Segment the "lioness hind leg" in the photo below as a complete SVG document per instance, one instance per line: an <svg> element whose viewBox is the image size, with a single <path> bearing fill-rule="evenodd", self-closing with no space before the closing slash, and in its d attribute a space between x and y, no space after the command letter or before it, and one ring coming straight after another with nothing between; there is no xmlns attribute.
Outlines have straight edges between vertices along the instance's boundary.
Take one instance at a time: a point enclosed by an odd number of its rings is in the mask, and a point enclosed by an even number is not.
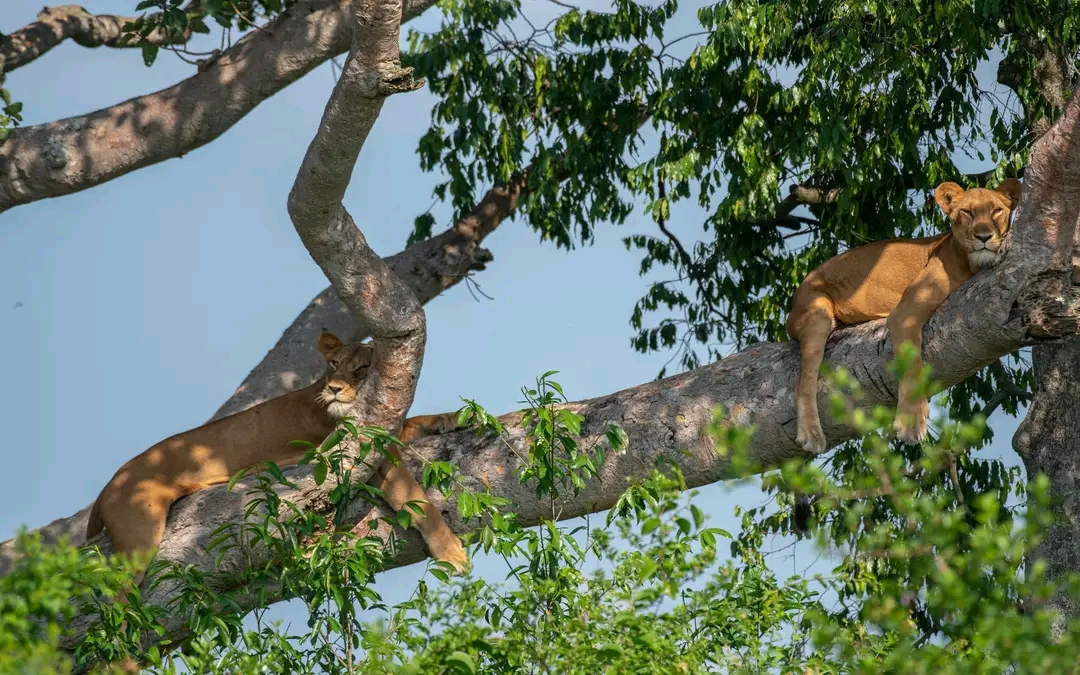
<svg viewBox="0 0 1080 675"><path fill-rule="evenodd" d="M407 502L422 502L423 517L414 517L413 524L421 534L433 557L452 564L456 573L463 573L469 566L468 557L459 538L449 527L442 515L428 502L426 493L413 475L401 465L386 461L379 469L380 488L387 503L397 511L404 509ZM457 416L454 412L436 415L418 416L405 420L399 439L407 443L429 436L451 432L457 428ZM394 454L400 462L400 449L394 449Z"/></svg>
<svg viewBox="0 0 1080 675"><path fill-rule="evenodd" d="M457 573L464 573L469 566L468 557L459 538L449 527L442 515L428 501L426 493L411 473L401 465L386 460L378 472L380 481L379 488L383 493L383 498L392 508L398 511L405 509L408 502L419 502L424 514L421 518L409 508L409 512L413 519L413 525L421 534L432 556L439 560L451 563Z"/></svg>
<svg viewBox="0 0 1080 675"><path fill-rule="evenodd" d="M800 370L796 385L797 441L808 453L818 454L826 450L826 439L821 426L817 401L817 382L827 340L836 324L832 300L817 291L805 291L801 289L796 295L794 307L787 323L788 334L800 344Z"/></svg>
<svg viewBox="0 0 1080 675"><path fill-rule="evenodd" d="M163 536L168 510L172 502L140 495L135 497L119 494L114 496L104 492L99 498L102 519L112 542L114 554L141 554L146 557L153 557ZM145 576L145 570L149 560L142 560L133 575L132 586L137 589ZM120 604L127 604L127 588L120 588L114 600Z"/></svg>
<svg viewBox="0 0 1080 675"><path fill-rule="evenodd" d="M167 515L172 500L139 495L133 498L107 499L102 506L102 517L113 545L114 554L142 554L148 556L155 554L164 534ZM136 586L141 582L145 574L145 570L138 570L133 577Z"/></svg>

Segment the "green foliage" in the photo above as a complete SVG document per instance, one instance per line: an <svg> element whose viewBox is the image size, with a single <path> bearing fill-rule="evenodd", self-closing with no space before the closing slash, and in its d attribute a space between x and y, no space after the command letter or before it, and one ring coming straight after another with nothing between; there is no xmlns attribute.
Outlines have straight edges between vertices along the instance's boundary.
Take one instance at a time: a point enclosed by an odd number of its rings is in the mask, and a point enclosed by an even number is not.
<svg viewBox="0 0 1080 675"><path fill-rule="evenodd" d="M296 0L201 0L197 3L186 3L182 0L141 0L136 6L136 11L155 10L143 14L123 27L126 34L121 42L141 46L144 64L150 67L156 59L160 42L151 43L146 40L153 33L170 38L177 43L183 43L182 36L194 33L211 33L205 19L213 19L221 28L245 30L255 27L266 19L271 19L295 4Z"/></svg>
<svg viewBox="0 0 1080 675"><path fill-rule="evenodd" d="M332 485L327 505L304 513L282 500L274 488L290 482L271 462L253 477L244 525L215 533L212 549L242 551L247 565L232 576L154 563L149 584L176 583L181 591L169 612L186 619L193 635L175 651L145 650L144 637L159 632L163 609L143 606L127 563L20 535L24 558L0 583L0 672L66 673L77 664L139 656L153 673L527 673L870 672L923 673L1072 672L1080 624L1053 625L1045 600L1078 591L1075 579L1046 580L1041 564L1027 559L1050 523L1045 481L1035 476L1025 489L1017 472L976 453L988 438L984 418L998 406L1013 414L1031 386L1027 364L1016 360L995 365L949 392L946 419L919 448L892 439L890 410L860 408L858 383L839 371L831 410L860 434L818 466L787 465L762 480L778 507L741 509L742 529L735 535L711 526L673 457L660 461L620 497L601 523L558 524L560 503L580 495L614 453L631 451L621 428L588 428L547 372L526 390L520 429L508 429L473 401L466 400L458 421L506 441L524 435L515 476L550 508L541 524L527 529L508 501L467 487L457 468L443 461L425 465L423 483L446 492L474 530L473 545L505 561L506 579L452 579L434 562L407 602L387 608L372 580L394 551L343 520L348 503L381 495L356 479L351 466L397 442L379 430L348 423L324 445L305 447L317 483ZM940 180L961 180L955 163L963 153L987 163L991 184L1023 167L1029 140L1026 122L977 82L975 68L997 50L1021 76L1013 86L1031 111L1048 114L1031 78L1041 41L1075 54L1080 6L1064 2L797 0L783 3L731 0L699 8L696 29L673 37L674 0L648 5L616 0L610 12L572 10L522 36L515 32L527 19L518 0L442 1L443 24L430 35L411 32L406 60L439 98L418 151L422 167L446 175L434 194L460 217L489 185L529 173L520 212L541 237L567 248L590 242L599 222L624 223L639 201L658 233L626 238L626 248L641 252L641 273L668 268L675 280L655 283L633 310L634 346L643 351L681 347L682 368L719 356L721 345L780 338L791 293L809 270L840 250L869 240L938 231L945 222L922 198ZM288 0L206 0L185 11L180 0L146 0L128 30L148 66L158 54L148 35L209 31L205 19L244 29L289 7ZM791 493L812 494L816 545L837 560L829 572L781 580L771 567L767 541L790 532ZM254 628L244 628L240 593L265 593L268 587L306 603L308 632L292 635L253 610ZM727 424L720 412L711 434L737 471L756 472L746 459L753 430ZM702 238L684 245L669 227L681 203L693 197L705 213ZM71 655L58 648L77 613L99 617ZM826 197L797 213L780 199L784 188L796 183ZM0 132L21 121L19 105L1 90ZM435 220L430 210L417 218L411 242L430 236ZM421 509L414 503L386 520L407 527ZM342 439L364 437L357 457L344 457ZM360 620L365 609L385 617L371 624ZM112 601L126 587L128 605ZM730 539L729 560L717 546ZM584 446L581 433L603 440Z"/></svg>
<svg viewBox="0 0 1080 675"><path fill-rule="evenodd" d="M8 90L0 87L0 102L4 103L0 110L0 145L8 139L13 128L18 127L22 120L22 103L13 101ZM0 73L0 84L3 84L3 78ZM0 42L5 37L0 32Z"/></svg>
<svg viewBox="0 0 1080 675"><path fill-rule="evenodd" d="M217 546L266 547L271 563L247 569L239 579L166 568L151 572L152 583L179 581L183 592L171 611L187 617L194 634L177 652L143 651L138 634L154 628L161 617L130 594L131 606L122 610L109 600L131 575L104 564L96 553L66 546L43 548L36 537L19 535L24 557L0 586L0 672L70 672L71 660L56 645L81 606L95 607L102 617L75 652L76 660L113 660L138 654L154 673L353 673L626 673L783 672L1002 673L1037 667L1048 672L1071 672L1080 640L1080 621L1065 622L1054 640L1052 615L1040 607L1055 594L1080 592L1076 579L1046 580L1041 562L1026 562L1051 522L1044 479L1032 480L1023 518L1015 518L1000 487L1018 485L1017 477L985 472L981 485L957 483L957 465L992 465L971 455L986 427L980 417L971 423L943 422L936 441L908 449L891 440L892 410L862 408L858 383L842 371L833 374L832 412L859 433L858 449L836 455L830 474L795 462L765 476L766 492L814 494L818 545L841 558L830 572L782 579L770 568L766 540L784 529L785 511L746 510L737 536L709 525L677 462L662 457L646 477L631 484L600 524L557 524L558 513L531 529L522 529L508 502L465 490L454 466L431 464L424 477L471 499L479 549L496 552L506 563L507 579L449 578L433 565L434 584L422 579L409 600L385 608L372 581L385 558L373 539L354 536L334 518L291 510L273 492L287 478L271 464L256 475L242 538L224 531ZM616 427L590 431L608 443L585 448L576 442L582 421L563 407L562 388L545 373L528 389L521 430L531 451L519 457L519 478L544 498L594 479L603 457L628 451L625 435ZM289 635L254 612L256 628L244 629L232 590L239 584L275 584L305 601L310 614L307 633ZM349 425L328 443L308 447L308 462L327 467L324 481L352 485L340 442L346 435L365 437L359 457L395 442L382 431ZM709 433L738 472L756 472L746 455L754 430L729 424L720 409ZM514 434L470 400L458 417L481 434ZM336 501L358 497L344 488L322 512L338 513ZM363 624L359 611L377 608L386 618ZM730 540L730 559L719 556L721 539Z"/></svg>
<svg viewBox="0 0 1080 675"><path fill-rule="evenodd" d="M459 218L491 182L505 181L528 168L529 189L519 210L541 237L566 248L590 240L599 221L623 223L637 203L657 225L657 233L626 237L627 248L642 252L641 272L669 268L669 280L655 282L632 310L633 344L640 352L679 348L682 368L720 357L722 348L785 338L783 325L794 289L810 270L845 248L884 238L937 233L947 224L926 201L929 191L944 180L996 182L1021 170L1030 140L1024 118L976 78L976 67L1001 53L1023 77L1017 91L1033 112L1048 112L1032 81L1040 41L1052 40L1063 53L1076 53L1080 5L1059 0L1032 3L810 0L783 3L735 0L700 6L695 27L674 20L677 3L614 1L609 12L571 10L545 25L532 22L516 0L477 3L446 0L442 27L428 35L410 31L410 61L438 98L430 129L418 147L422 167L448 176L435 190L436 199L449 200ZM701 239L683 241L668 226L680 203L692 199L706 212ZM796 212L784 193L796 183L830 197ZM963 155L985 163L985 177L964 177L954 162ZM985 393L993 376L985 373L966 393ZM639 135L636 125L647 118L655 133Z"/></svg>

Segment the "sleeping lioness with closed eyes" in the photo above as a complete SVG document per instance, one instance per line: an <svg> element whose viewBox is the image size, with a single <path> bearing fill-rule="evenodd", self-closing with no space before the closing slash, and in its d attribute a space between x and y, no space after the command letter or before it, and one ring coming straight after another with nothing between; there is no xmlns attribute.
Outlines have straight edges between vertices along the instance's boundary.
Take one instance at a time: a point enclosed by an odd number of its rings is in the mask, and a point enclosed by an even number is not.
<svg viewBox="0 0 1080 675"><path fill-rule="evenodd" d="M872 242L838 254L811 272L797 289L787 324L788 334L799 343L801 363L796 385L796 441L807 453L820 454L829 446L821 426L817 404L819 371L830 334L839 327L886 318L894 352L906 341L915 348L916 358L908 374L899 381L897 413L894 424L897 437L907 443L920 443L927 434L928 401L921 395L915 395L919 380L923 327L951 294L979 270L995 265L1009 227L1011 214L1021 199L1022 184L1015 177L1003 180L995 189L973 188L966 190L953 181L938 185L934 198L951 223L950 231L930 237Z"/></svg>
<svg viewBox="0 0 1080 675"><path fill-rule="evenodd" d="M216 484L226 483L239 471L267 460L283 467L299 463L307 450L289 443L301 439L317 445L333 432L357 396L358 385L366 378L375 348L369 344L343 344L335 335L322 333L317 347L328 363L327 379L159 442L123 465L100 493L91 510L86 531L87 540L107 528L116 553L155 552L163 536L169 508L177 499ZM402 510L407 502L422 501L424 515L413 519L433 557L451 563L459 574L468 566L468 558L460 541L441 516L427 501L423 488L401 464L384 461L371 482L383 491L384 500L395 510ZM407 418L398 437L403 443L457 429L456 412ZM390 450L400 459L397 447Z"/></svg>

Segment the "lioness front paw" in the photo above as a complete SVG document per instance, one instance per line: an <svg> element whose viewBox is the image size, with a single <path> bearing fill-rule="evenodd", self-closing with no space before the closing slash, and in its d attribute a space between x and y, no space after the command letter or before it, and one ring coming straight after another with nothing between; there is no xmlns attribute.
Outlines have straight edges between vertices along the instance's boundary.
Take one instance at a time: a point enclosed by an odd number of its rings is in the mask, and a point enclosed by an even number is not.
<svg viewBox="0 0 1080 675"><path fill-rule="evenodd" d="M820 454L824 452L826 448L826 439L819 421L806 425L799 425L797 430L796 441L802 447L805 452L812 454Z"/></svg>
<svg viewBox="0 0 1080 675"><path fill-rule="evenodd" d="M426 542L433 557L440 561L449 563L454 567L453 575L464 575L471 567L471 562L459 538L447 527L446 531L433 536Z"/></svg>
<svg viewBox="0 0 1080 675"><path fill-rule="evenodd" d="M897 438L906 444L918 444L926 438L927 432L928 402L923 398L909 405L898 408L893 427Z"/></svg>

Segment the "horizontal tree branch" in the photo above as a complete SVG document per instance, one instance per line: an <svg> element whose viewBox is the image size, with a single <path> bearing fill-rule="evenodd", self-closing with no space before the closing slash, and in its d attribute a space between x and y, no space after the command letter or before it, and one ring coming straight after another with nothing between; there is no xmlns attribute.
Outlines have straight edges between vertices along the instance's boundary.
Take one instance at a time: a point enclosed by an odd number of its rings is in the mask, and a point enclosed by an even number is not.
<svg viewBox="0 0 1080 675"><path fill-rule="evenodd" d="M1059 120L1033 147L1021 203L999 264L974 276L947 300L924 328L923 358L938 381L949 387L1004 355L1026 345L1058 341L1077 334L1080 323L1080 287L1072 285L1072 247L1080 211L1080 99L1075 95ZM723 405L727 423L754 427L749 447L750 460L759 467L772 467L785 460L805 456L795 442L794 386L798 371L798 349L795 343L760 343L710 366L568 406L584 418L579 448L602 442L604 429L614 421L626 431L631 443L625 452L610 455L600 474L577 495L563 495L556 510L564 520L609 508L632 480L646 476L661 455L678 462L690 487L703 485L732 476L731 462L718 454L705 430L715 404ZM424 460L446 460L459 466L469 489L487 489L512 503L523 525L535 525L551 513L551 505L516 479L520 457L529 457L518 413L502 417L509 437L475 436L467 431L429 438L415 445ZM159 555L168 560L205 570L239 570L242 559L235 549L219 560L206 552L211 533L224 523L239 523L246 499L242 489L230 492L220 485L179 501L173 509ZM864 387L863 405L895 405L897 382L887 367L893 351L883 320L839 330L829 341L825 357L831 365L847 369ZM282 489L283 497L303 508L316 508L328 487L314 487L309 466L287 471L300 490ZM396 564L416 562L425 556L412 533L401 533L409 544L396 552ZM387 514L384 508L357 504L346 520L349 525ZM433 494L430 501L446 513L455 531L466 532L476 526L459 519L455 510ZM853 431L830 420L822 420L831 446L850 438ZM179 589L162 583L145 600L164 607ZM180 639L186 634L185 617L171 615L164 619L169 636ZM78 618L73 639L89 624L91 617ZM829 392L819 386L819 404L825 404ZM266 562L265 553L255 552L254 565ZM413 460L408 468L418 472L421 465Z"/></svg>
<svg viewBox="0 0 1080 675"><path fill-rule="evenodd" d="M129 34L123 30L124 25L135 22L137 18L112 15L95 15L78 5L65 5L53 7L45 7L37 14L37 21L0 38L0 77L35 60L65 40L70 39L81 46L89 48L104 47L120 48L141 46L139 42L124 40ZM159 46L185 44L191 35L190 29L179 35L171 35L159 27L146 37L145 41Z"/></svg>
<svg viewBox="0 0 1080 675"><path fill-rule="evenodd" d="M528 193L531 165L508 183L491 188L467 216L439 235L411 246L386 260L395 273L404 280L423 305L467 277L470 272L481 270L493 259L491 252L480 246L483 240L513 214L519 203ZM332 288L328 287L316 296L288 327L275 345L249 374L233 394L208 421L234 414L265 401L313 384L325 372L325 361L316 348L321 331L330 331L348 342L359 342L371 336L369 329L349 311ZM70 516L59 518L35 530L47 545L65 538L77 546L85 543L84 535L91 504ZM17 558L13 538L0 543L0 577L8 573ZM561 170L556 177L560 182L570 176L569 171ZM649 118L646 110L638 119L638 127Z"/></svg>
<svg viewBox="0 0 1080 675"><path fill-rule="evenodd" d="M194 75L169 88L84 115L44 124L18 127L0 148L0 213L18 205L77 192L159 162L181 156L215 140L261 103L321 64L348 49L351 32L346 0L308 0L298 3L260 29L250 32ZM402 21L410 20L435 4L435 0L405 0Z"/></svg>
<svg viewBox="0 0 1080 675"><path fill-rule="evenodd" d="M626 453L610 455L598 478L589 482L578 496L564 495L555 507L563 520L610 508L631 481L647 476L661 455L678 462L691 488L734 477L731 462L714 451L713 441L703 431L717 402L725 407L730 423L755 426L749 449L752 460L766 467L804 455L795 441L794 389L799 360L795 343L760 343L709 366L600 397L565 406L584 417L579 446L602 443L606 425L617 422L631 439ZM944 384L953 385L1005 354L1033 341L1032 328L1040 336L1075 324L1045 320L1047 309L1068 307L1074 320L1080 312L1080 293L1042 277L1023 284L1008 273L982 272L951 298L925 329L924 358ZM485 490L510 501L524 526L534 525L551 514L551 503L537 499L533 485L521 485L516 477L520 458L529 456L517 412L500 417L508 432L501 440L489 434L478 437L469 430L424 439L414 445L415 454L406 463L418 476L427 461L448 461L460 467L467 488ZM176 503L159 555L165 559L204 570L238 571L242 561L229 553L217 563L218 552L207 553L212 531L224 524L238 522L248 499L243 493L248 482L226 491L224 487L212 487ZM885 322L878 321L839 331L830 342L826 357L830 364L850 370L865 387L864 405L895 405L896 380L886 367L892 356ZM303 509L325 504L324 489L315 487L308 467L298 467L285 472L301 489L280 492ZM400 539L394 565L408 565L427 556L416 534L398 529L392 535ZM477 527L476 521L463 522L453 505L434 492L429 500L446 514L453 530L463 534ZM391 516L386 507L356 504L345 520L350 524ZM165 582L144 596L147 603L164 604L177 595L178 587ZM850 429L823 419L826 435L832 445L853 437ZM165 625L174 639L187 635L183 616L169 616ZM388 544L392 530L382 521L373 533ZM109 552L106 534L93 540ZM253 563L266 563L265 553L255 553ZM1015 300L1024 300L1023 310L1012 309ZM82 631L90 617L81 617L78 626ZM823 390L819 396L823 408L828 394Z"/></svg>

